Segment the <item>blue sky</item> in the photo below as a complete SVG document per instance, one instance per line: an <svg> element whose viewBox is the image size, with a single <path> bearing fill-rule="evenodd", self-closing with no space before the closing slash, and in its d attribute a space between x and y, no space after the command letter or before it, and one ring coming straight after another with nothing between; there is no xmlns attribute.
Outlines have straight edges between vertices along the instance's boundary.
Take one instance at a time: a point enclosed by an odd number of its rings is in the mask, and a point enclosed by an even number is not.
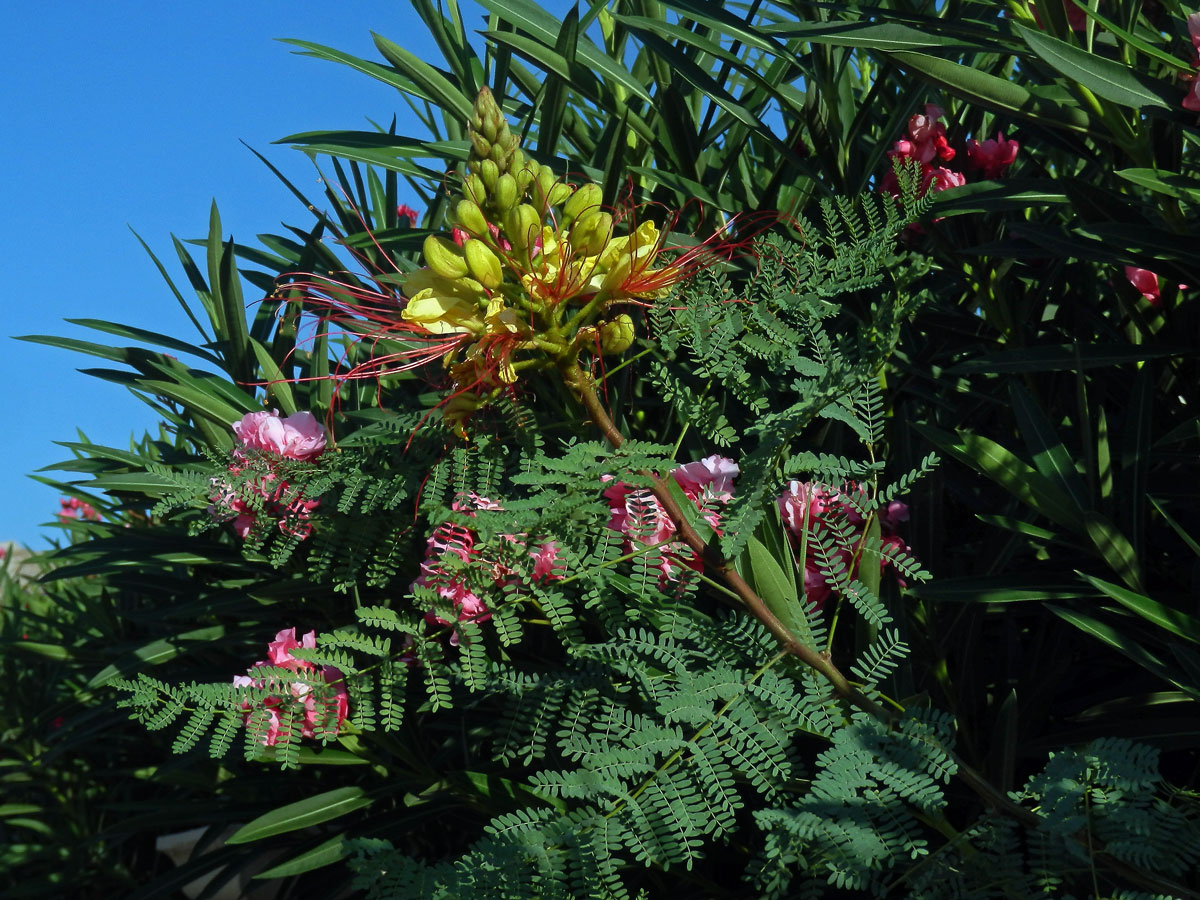
<svg viewBox="0 0 1200 900"><path fill-rule="evenodd" d="M225 233L250 244L255 234L280 231L280 221L307 224L303 209L241 141L262 152L300 187L318 193L317 174L302 153L271 142L292 133L325 129L367 129L398 114L404 132L407 108L395 91L343 66L296 55L276 38L306 39L378 61L369 32L380 33L427 60L438 58L419 18L405 2L243 0L196 5L131 2L100 4L80 1L14 4L5 17L9 38L0 62L5 143L1 151L9 212L0 223L3 260L0 372L8 397L0 496L0 542L17 541L44 548L60 495L25 475L70 455L54 440L75 440L77 427L97 443L126 448L131 435L156 426L150 411L124 389L75 371L104 362L60 349L11 340L8 335L55 334L103 342L103 335L62 322L67 318L101 318L189 339L194 331L129 228L135 229L170 268L172 231L184 240L206 234L210 201L219 203ZM469 27L483 28L479 8L462 3ZM554 0L542 5L564 11L570 4Z"/></svg>

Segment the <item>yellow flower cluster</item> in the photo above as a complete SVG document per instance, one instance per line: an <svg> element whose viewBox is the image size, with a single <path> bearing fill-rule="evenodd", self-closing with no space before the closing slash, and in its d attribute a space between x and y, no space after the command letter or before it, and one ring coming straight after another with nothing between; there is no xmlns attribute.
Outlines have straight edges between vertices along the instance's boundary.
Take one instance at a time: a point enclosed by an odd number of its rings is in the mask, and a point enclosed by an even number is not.
<svg viewBox="0 0 1200 900"><path fill-rule="evenodd" d="M402 289L408 300L401 317L432 335L464 335L464 340L450 349L445 361L456 385L455 416L468 415L488 392L515 382L521 370L572 364L586 347L605 354L622 352L634 343L634 319L611 308L617 303L664 296L681 275L675 268L656 266L663 239L652 222L642 222L631 233L615 236L613 215L602 207L602 191L595 183L574 187L561 182L549 168L526 159L490 92L485 87L478 96L469 133L472 146L462 196L455 206L453 239L432 234L423 244L425 267L407 276Z"/></svg>

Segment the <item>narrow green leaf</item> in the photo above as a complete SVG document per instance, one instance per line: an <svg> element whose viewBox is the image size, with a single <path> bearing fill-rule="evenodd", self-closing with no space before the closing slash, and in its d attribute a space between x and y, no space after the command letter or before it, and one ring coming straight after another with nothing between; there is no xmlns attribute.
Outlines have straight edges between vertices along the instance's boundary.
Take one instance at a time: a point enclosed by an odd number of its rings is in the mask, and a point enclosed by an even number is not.
<svg viewBox="0 0 1200 900"><path fill-rule="evenodd" d="M1078 507L1071 498L1051 481L999 444L985 437L960 432L956 436L928 424L916 424L918 432L965 464L983 473L1027 505L1056 522L1078 533L1084 533L1083 517Z"/></svg>
<svg viewBox="0 0 1200 900"><path fill-rule="evenodd" d="M1058 617L1115 649L1156 676L1177 686L1195 697L1200 697L1200 691L1189 685L1180 683L1173 675L1160 658L1130 638L1117 628L1092 616L1051 604L1045 604L1046 608Z"/></svg>
<svg viewBox="0 0 1200 900"><path fill-rule="evenodd" d="M812 635L794 577L789 578L782 565L759 539L751 535L748 540L744 552L745 577L767 606L792 634L810 647L814 644Z"/></svg>
<svg viewBox="0 0 1200 900"><path fill-rule="evenodd" d="M195 356L214 364L220 365L219 358L205 350L188 342L136 327L94 319L85 318L81 319L65 319L69 323L153 345L164 347L170 350Z"/></svg>
<svg viewBox="0 0 1200 900"><path fill-rule="evenodd" d="M295 399L289 380L277 364L267 348L251 337L250 343L254 352L264 379L266 389L277 405L285 414L289 415L296 412L298 408Z"/></svg>
<svg viewBox="0 0 1200 900"><path fill-rule="evenodd" d="M1089 344L1085 345L1057 344L1056 345L1032 346L974 358L945 369L947 374L1048 372L1107 367L1153 359L1193 354L1195 349L1183 347L1161 347L1154 349L1147 346L1133 346L1125 344Z"/></svg>
<svg viewBox="0 0 1200 900"><path fill-rule="evenodd" d="M1128 168L1113 172L1116 176L1152 191L1191 203L1200 203L1200 188L1194 178L1171 172L1163 172L1148 168Z"/></svg>
<svg viewBox="0 0 1200 900"><path fill-rule="evenodd" d="M289 877L337 863L348 856L350 851L345 834L338 834L307 850L290 859L253 876L254 880L262 880Z"/></svg>
<svg viewBox="0 0 1200 900"><path fill-rule="evenodd" d="M241 828L226 841L230 844L245 843L319 824L345 815L368 806L374 802L361 787L354 786L334 789L275 809L256 818Z"/></svg>
<svg viewBox="0 0 1200 900"><path fill-rule="evenodd" d="M1120 105L1140 109L1144 107L1174 109L1179 102L1178 89L1144 75L1124 65L1051 36L1044 31L1014 23L1014 30L1038 57L1061 74L1076 81L1098 96Z"/></svg>
<svg viewBox="0 0 1200 900"><path fill-rule="evenodd" d="M524 30L547 46L552 47L561 29L561 23L552 15L531 0L480 0L480 4L485 8ZM592 71L602 78L621 86L649 105L653 101L645 86L618 62L598 48L584 35L577 45L576 52L579 59Z"/></svg>
<svg viewBox="0 0 1200 900"><path fill-rule="evenodd" d="M1186 614L1139 593L1135 593L1119 586L1080 572L1083 579L1109 597L1149 622L1193 643L1200 643L1200 621L1197 617Z"/></svg>
<svg viewBox="0 0 1200 900"><path fill-rule="evenodd" d="M1074 461L1046 416L1032 396L1019 382L1014 380L1009 385L1013 408L1019 430L1033 456L1035 467L1068 495L1081 511L1091 506L1083 480L1075 468Z"/></svg>
<svg viewBox="0 0 1200 900"><path fill-rule="evenodd" d="M1193 553L1200 557L1200 544L1190 536L1174 518L1168 514L1161 501L1151 495L1147 498L1168 524L1185 543Z"/></svg>
<svg viewBox="0 0 1200 900"><path fill-rule="evenodd" d="M135 650L97 673L87 684L87 689L93 689L104 685L116 678L134 671L141 671L144 666L158 665L173 659L185 650L188 643L204 643L222 638L225 634L225 627L217 625L189 631L172 637L153 641Z"/></svg>
<svg viewBox="0 0 1200 900"><path fill-rule="evenodd" d="M1137 555L1129 541L1112 522L1099 513L1089 511L1084 514L1085 527L1095 546L1111 569L1119 575L1126 584L1137 590L1142 590L1141 571Z"/></svg>
<svg viewBox="0 0 1200 900"><path fill-rule="evenodd" d="M810 43L887 51L900 51L934 47L956 47L967 48L982 46L958 36L942 34L932 28L923 30L899 23L885 23L881 24L850 22L826 22L794 24L790 23L765 27L761 30L766 34L780 37L797 38Z"/></svg>
<svg viewBox="0 0 1200 900"><path fill-rule="evenodd" d="M464 97L461 87L454 84L442 73L409 51L373 31L372 36L377 49L390 63L406 75L421 89L423 95L444 112L453 114L464 127L469 123L473 109L473 98Z"/></svg>
<svg viewBox="0 0 1200 900"><path fill-rule="evenodd" d="M1100 131L1093 119L1068 97L1054 97L1044 92L1039 92L1008 79L1000 78L970 66L963 65L936 57L909 51L892 51L888 55L903 67L918 72L966 100L977 102L991 109L1017 116L1044 125L1054 125L1072 131L1107 137L1107 132Z"/></svg>

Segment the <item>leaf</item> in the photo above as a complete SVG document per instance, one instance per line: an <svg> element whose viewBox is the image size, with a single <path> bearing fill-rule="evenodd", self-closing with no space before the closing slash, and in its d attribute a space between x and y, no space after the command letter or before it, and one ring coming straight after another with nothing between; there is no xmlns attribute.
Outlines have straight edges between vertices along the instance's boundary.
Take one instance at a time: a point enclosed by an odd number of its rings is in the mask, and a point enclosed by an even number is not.
<svg viewBox="0 0 1200 900"><path fill-rule="evenodd" d="M1039 372L1054 371L1072 371L1137 362L1150 359L1194 354L1194 349L1184 347L1152 349L1146 346L1132 346L1124 344L1057 344L1053 345L1033 346L974 358L947 368L946 374Z"/></svg>
<svg viewBox="0 0 1200 900"><path fill-rule="evenodd" d="M193 642L202 643L217 640L225 636L225 627L218 625L197 629L168 638L158 639L141 647L98 672L87 684L87 689L93 689L104 685L116 678L136 670L140 671L146 666L158 665L173 659L186 649L181 644Z"/></svg>
<svg viewBox="0 0 1200 900"><path fill-rule="evenodd" d="M560 32L561 24L558 19L530 0L480 0L480 4L490 12L520 27L549 47L553 46ZM595 74L627 89L647 104L653 104L651 96L643 85L618 62L598 48L585 36L576 46L576 56Z"/></svg>
<svg viewBox="0 0 1200 900"><path fill-rule="evenodd" d="M298 410L290 382L276 363L269 350L258 341L250 338L250 343L265 380L265 386L268 391L284 414L290 415Z"/></svg>
<svg viewBox="0 0 1200 900"><path fill-rule="evenodd" d="M984 181L970 183L954 190L938 193L933 199L930 216L949 217L967 214L1021 210L1037 205L1065 205L1070 202L1064 191L1048 188L1047 179L1021 179L1013 178L1002 182Z"/></svg>
<svg viewBox="0 0 1200 900"><path fill-rule="evenodd" d="M350 853L345 834L338 834L284 862L270 868L253 876L256 880L288 877L310 871L339 862Z"/></svg>
<svg viewBox="0 0 1200 900"><path fill-rule="evenodd" d="M1177 610L1143 595L1080 572L1082 578L1106 595L1149 622L1193 643L1200 643L1200 619Z"/></svg>
<svg viewBox="0 0 1200 900"><path fill-rule="evenodd" d="M1195 697L1200 697L1200 693L1187 684L1182 684L1174 678L1161 659L1150 652L1116 628L1100 620L1082 613L1051 604L1045 604L1048 610L1077 628L1116 649L1121 653L1158 677L1179 687Z"/></svg>
<svg viewBox="0 0 1200 900"><path fill-rule="evenodd" d="M158 346L199 357L215 365L219 365L220 361L218 357L188 342L143 329L102 320L84 318L80 319L65 319L68 323Z"/></svg>
<svg viewBox="0 0 1200 900"><path fill-rule="evenodd" d="M1085 527L1095 546L1111 569L1119 575L1132 588L1142 591L1141 571L1136 552L1128 540L1113 523L1101 514L1093 511L1089 511L1084 514Z"/></svg>
<svg viewBox="0 0 1200 900"><path fill-rule="evenodd" d="M289 832L335 819L370 805L375 801L366 795L363 789L355 786L334 789L278 808L258 817L241 828L227 840L228 844L246 843Z"/></svg>
<svg viewBox="0 0 1200 900"><path fill-rule="evenodd" d="M781 565L762 542L750 535L745 548L743 568L748 581L774 615L781 621L788 630L807 646L814 646L813 637L794 578L790 579Z"/></svg>
<svg viewBox="0 0 1200 900"><path fill-rule="evenodd" d="M923 30L899 23L868 23L818 22L820 23L788 24L764 27L761 32L774 36L796 38L816 44L822 44L888 51L930 47L976 47L980 45L967 41L960 37L953 37L940 34L934 29Z"/></svg>
<svg viewBox="0 0 1200 900"><path fill-rule="evenodd" d="M1178 102L1178 89L1172 88L1168 91L1164 83L1144 75L1122 64L1053 37L1043 31L1015 23L1014 30L1038 57L1061 74L1085 87L1096 95L1119 105L1140 109L1144 107L1174 109Z"/></svg>
<svg viewBox="0 0 1200 900"><path fill-rule="evenodd" d="M1161 501L1149 494L1147 498L1168 524L1192 551L1195 554L1200 558L1200 544L1195 540L1177 523L1173 517L1168 514Z"/></svg>
<svg viewBox="0 0 1200 900"><path fill-rule="evenodd" d="M1011 80L997 77L975 68L935 57L908 51L892 51L888 55L900 65L918 72L967 100L1044 125L1054 125L1071 131L1108 136L1097 129L1097 123L1068 97L1054 97L1043 91L1037 92Z"/></svg>
<svg viewBox="0 0 1200 900"><path fill-rule="evenodd" d="M985 437L962 432L954 435L930 425L919 423L914 426L919 433L964 463L986 475L1024 503L1056 522L1078 533L1084 533L1083 514L1075 503L1051 481L999 444Z"/></svg>
<svg viewBox="0 0 1200 900"><path fill-rule="evenodd" d="M922 598L941 602L964 603L1013 603L1052 599L1073 599L1081 596L1080 585L1067 582L1057 584L1047 583L1045 578L1033 579L1026 575L1006 575L936 580L931 584L914 586L912 590Z"/></svg>
<svg viewBox="0 0 1200 900"><path fill-rule="evenodd" d="M1075 468L1073 460L1047 418L1032 396L1019 382L1014 380L1009 385L1014 412L1020 432L1033 456L1034 463L1039 472L1057 484L1072 500L1081 511L1091 507L1083 480Z"/></svg>
<svg viewBox="0 0 1200 900"><path fill-rule="evenodd" d="M1193 178L1172 172L1163 172L1148 168L1128 168L1115 171L1115 175L1125 180L1158 193L1191 203L1200 203L1200 187Z"/></svg>

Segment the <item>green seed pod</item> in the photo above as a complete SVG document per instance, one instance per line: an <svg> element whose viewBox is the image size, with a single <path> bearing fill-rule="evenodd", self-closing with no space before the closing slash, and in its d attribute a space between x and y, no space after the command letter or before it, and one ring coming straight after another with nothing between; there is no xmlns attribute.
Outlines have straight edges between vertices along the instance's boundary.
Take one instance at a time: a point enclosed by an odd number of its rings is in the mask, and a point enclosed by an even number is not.
<svg viewBox="0 0 1200 900"><path fill-rule="evenodd" d="M600 344L602 353L606 355L624 352L632 345L635 335L633 319L627 314L620 314L613 319L602 324L600 328Z"/></svg>
<svg viewBox="0 0 1200 900"><path fill-rule="evenodd" d="M455 217L457 224L472 236L477 237L487 236L489 232L487 220L479 206L474 200L464 199L458 202L455 211Z"/></svg>
<svg viewBox="0 0 1200 900"><path fill-rule="evenodd" d="M489 290L496 290L501 284L503 277L503 269L500 259L483 241L475 239L468 239L463 248L467 267L472 277Z"/></svg>
<svg viewBox="0 0 1200 900"><path fill-rule="evenodd" d="M435 235L429 235L425 240L423 246L424 257L431 270L437 275L447 279L456 279L468 274L468 267L458 247L451 241Z"/></svg>
<svg viewBox="0 0 1200 900"><path fill-rule="evenodd" d="M542 224L542 216L534 207L528 204L520 204L511 210L505 218L505 228L507 235L513 246L521 250L526 250L536 239L541 232Z"/></svg>
<svg viewBox="0 0 1200 900"><path fill-rule="evenodd" d="M612 231L612 215L594 208L571 226L568 237L571 248L577 254L588 256L598 256L608 244Z"/></svg>
<svg viewBox="0 0 1200 900"><path fill-rule="evenodd" d="M479 173L486 188L489 193L494 191L500 171L495 161L488 159L481 161Z"/></svg>
<svg viewBox="0 0 1200 900"><path fill-rule="evenodd" d="M506 172L498 177L493 195L493 208L501 214L516 205L518 198L518 189L516 179L510 174Z"/></svg>
<svg viewBox="0 0 1200 900"><path fill-rule="evenodd" d="M591 211L599 207L602 200L602 191L599 185L589 183L576 190L565 203L563 210L563 222L568 225L577 218L586 212Z"/></svg>

